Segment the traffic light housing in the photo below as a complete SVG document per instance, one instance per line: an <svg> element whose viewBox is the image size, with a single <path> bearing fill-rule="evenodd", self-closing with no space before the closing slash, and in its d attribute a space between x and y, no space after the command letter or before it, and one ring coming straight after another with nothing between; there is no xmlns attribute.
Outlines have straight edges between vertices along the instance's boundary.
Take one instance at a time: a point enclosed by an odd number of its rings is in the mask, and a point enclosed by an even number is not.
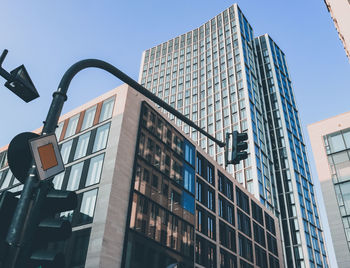
<svg viewBox="0 0 350 268"><path fill-rule="evenodd" d="M17 205L18 201L18 199L14 193L7 191L5 191L1 194L0 199L0 267L2 267L2 263L5 262L5 259L7 255L8 246L6 242L5 241L7 233Z"/></svg>
<svg viewBox="0 0 350 268"><path fill-rule="evenodd" d="M59 251L50 249L49 243L54 242L63 241L67 239L71 236L72 230L71 224L69 220L64 220L58 217L57 214L65 211L74 210L77 206L77 194L73 191L54 190L52 184L53 183L45 181L40 188L34 201L32 217L30 221L32 223L33 227L26 232L25 245L26 245L20 255L19 267L27 267L60 268L65 266L65 258L63 253Z"/></svg>
<svg viewBox="0 0 350 268"><path fill-rule="evenodd" d="M231 132L233 133L226 133L226 152L225 150L226 158L226 166L229 164L239 164L240 161L248 158L248 154L245 150L249 147L248 146L247 142L245 142L248 138L248 134L244 132L243 133L239 133L236 131ZM231 158L232 159L228 160L228 156L229 140L230 136L232 136Z"/></svg>

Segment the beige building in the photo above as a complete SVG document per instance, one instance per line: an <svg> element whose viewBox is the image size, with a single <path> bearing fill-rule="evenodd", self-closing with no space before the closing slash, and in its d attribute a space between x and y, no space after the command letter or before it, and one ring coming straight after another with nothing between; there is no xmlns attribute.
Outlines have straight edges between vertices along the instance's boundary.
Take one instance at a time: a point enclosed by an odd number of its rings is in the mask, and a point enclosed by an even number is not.
<svg viewBox="0 0 350 268"><path fill-rule="evenodd" d="M62 116L56 130L59 146L66 170L52 179L56 189L76 191L78 195L78 206L74 211L64 212L60 216L71 221L73 228L72 237L63 244L56 245L55 249L61 249L66 255L66 268L99 267L115 267L136 268L141 267L164 268L176 263L178 268L259 267L278 268L284 266L280 231L277 217L265 207L236 180L194 143L151 103L127 85L123 85ZM0 194L5 191L19 191L23 187L8 168L7 157L7 146L0 149Z"/></svg>
<svg viewBox="0 0 350 268"><path fill-rule="evenodd" d="M331 15L339 35L339 37L342 42L347 55L350 60L350 1L348 0L324 0L325 4L326 4L327 8Z"/></svg>
<svg viewBox="0 0 350 268"><path fill-rule="evenodd" d="M337 261L339 267L350 267L350 111L315 123L308 126L308 130L310 138L318 175L320 181L328 219L333 243Z"/></svg>

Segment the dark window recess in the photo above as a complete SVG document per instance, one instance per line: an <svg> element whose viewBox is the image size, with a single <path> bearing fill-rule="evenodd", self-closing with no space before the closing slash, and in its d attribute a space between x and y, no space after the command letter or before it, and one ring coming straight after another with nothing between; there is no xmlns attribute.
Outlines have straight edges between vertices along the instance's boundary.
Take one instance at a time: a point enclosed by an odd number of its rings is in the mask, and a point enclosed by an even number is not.
<svg viewBox="0 0 350 268"><path fill-rule="evenodd" d="M231 254L225 250L221 248L220 251L220 268L237 268L237 260L236 256L235 256Z"/></svg>
<svg viewBox="0 0 350 268"><path fill-rule="evenodd" d="M250 218L242 212L241 211L237 209L237 221L238 229L250 237L251 237L251 225Z"/></svg>
<svg viewBox="0 0 350 268"><path fill-rule="evenodd" d="M216 268L216 246L207 240L198 235L196 240L195 251L195 262L205 267L212 268Z"/></svg>
<svg viewBox="0 0 350 268"><path fill-rule="evenodd" d="M235 230L231 228L226 224L222 221L220 221L219 224L220 240L220 244L233 251L234 252L236 252L236 239Z"/></svg>
<svg viewBox="0 0 350 268"><path fill-rule="evenodd" d="M268 247L269 251L276 255L277 255L277 242L275 238L271 235L268 233L267 232L267 237Z"/></svg>
<svg viewBox="0 0 350 268"><path fill-rule="evenodd" d="M233 201L233 183L225 176L222 173L218 172L218 187L219 191L223 194L229 199Z"/></svg>
<svg viewBox="0 0 350 268"><path fill-rule="evenodd" d="M66 263L69 264L67 267L84 267L85 264L88 247L91 230L91 228L87 229L85 229L78 231L73 232L72 235L71 239L69 240L69 244L65 247L66 259ZM80 249L78 250L75 249Z"/></svg>
<svg viewBox="0 0 350 268"><path fill-rule="evenodd" d="M252 211L252 215L254 219L262 225L264 225L263 216L263 211L261 207L256 204L252 199L251 201Z"/></svg>
<svg viewBox="0 0 350 268"><path fill-rule="evenodd" d="M196 172L202 177L209 183L214 186L215 186L215 181L214 166L209 163L204 157L197 152L196 163Z"/></svg>
<svg viewBox="0 0 350 268"><path fill-rule="evenodd" d="M237 186L236 189L236 197L237 205L248 214L250 214L249 203L249 199L248 195L247 195L241 191Z"/></svg>
<svg viewBox="0 0 350 268"><path fill-rule="evenodd" d="M254 232L254 240L262 246L264 247L266 246L265 237L265 233L264 229L259 226L259 225L254 222L253 224Z"/></svg>
<svg viewBox="0 0 350 268"><path fill-rule="evenodd" d="M281 267L279 265L279 260L271 255L272 254L269 254L269 258L270 268L277 268Z"/></svg>
<svg viewBox="0 0 350 268"><path fill-rule="evenodd" d="M267 262L267 258L266 251L259 247L260 246L255 245L255 262L257 266L262 268L266 268L268 267Z"/></svg>
<svg viewBox="0 0 350 268"><path fill-rule="evenodd" d="M271 232L271 233L275 235L276 234L275 227L275 223L273 218L265 212L265 221L266 229Z"/></svg>
<svg viewBox="0 0 350 268"><path fill-rule="evenodd" d="M253 261L253 255L252 246L252 242L248 239L242 235L240 233L238 239L239 251L239 255L244 258L250 261Z"/></svg>

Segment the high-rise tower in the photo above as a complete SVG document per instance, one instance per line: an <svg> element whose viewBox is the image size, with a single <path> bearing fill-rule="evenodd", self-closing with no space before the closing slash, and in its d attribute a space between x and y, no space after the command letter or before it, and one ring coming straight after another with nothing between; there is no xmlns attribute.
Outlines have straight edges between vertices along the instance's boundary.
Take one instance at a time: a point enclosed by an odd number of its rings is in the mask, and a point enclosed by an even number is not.
<svg viewBox="0 0 350 268"><path fill-rule="evenodd" d="M229 166L228 171L266 206L279 217L284 236L284 245L285 263L290 267L327 267L327 256L324 245L322 231L304 144L290 80L283 53L268 35L254 39L252 28L236 3L200 27L147 50L143 54L139 79L141 84L222 141L225 133L234 131L247 132L249 137L249 158L234 167ZM220 164L224 163L224 151L206 138L177 119L176 123Z"/></svg>

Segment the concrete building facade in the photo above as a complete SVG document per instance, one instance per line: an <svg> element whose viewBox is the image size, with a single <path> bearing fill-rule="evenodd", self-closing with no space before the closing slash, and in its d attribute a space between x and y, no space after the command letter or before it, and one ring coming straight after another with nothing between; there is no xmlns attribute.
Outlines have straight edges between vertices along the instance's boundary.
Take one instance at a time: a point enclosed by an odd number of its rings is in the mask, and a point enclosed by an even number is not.
<svg viewBox="0 0 350 268"><path fill-rule="evenodd" d="M350 263L350 111L312 124L308 126L308 130L312 147L318 175L321 185L328 220L337 261L338 267L342 268L349 267Z"/></svg>
<svg viewBox="0 0 350 268"><path fill-rule="evenodd" d="M350 59L350 19L349 15L350 13L350 1L348 0L324 0L324 2L332 18L340 39L344 47L347 56L350 61Z"/></svg>
<svg viewBox="0 0 350 268"><path fill-rule="evenodd" d="M138 93L125 84L60 117L56 132L62 157L67 170L53 178L54 188L75 191L78 195L78 206L74 211L64 212L60 216L71 221L73 228L73 235L67 242L50 245L54 248L61 248L65 253L68 267L157 267L162 268L175 263L180 267L284 267L282 246L278 219L226 171L197 146L156 107L148 102ZM14 177L8 167L6 158L7 146L0 149L0 191L20 191L23 186Z"/></svg>

